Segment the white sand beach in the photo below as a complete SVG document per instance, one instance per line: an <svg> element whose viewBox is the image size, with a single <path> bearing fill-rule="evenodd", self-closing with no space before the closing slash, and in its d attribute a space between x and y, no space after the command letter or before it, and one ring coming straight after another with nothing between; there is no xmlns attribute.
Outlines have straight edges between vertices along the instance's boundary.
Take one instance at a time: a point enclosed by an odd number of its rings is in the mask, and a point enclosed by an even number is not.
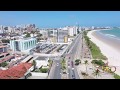
<svg viewBox="0 0 120 90"><path fill-rule="evenodd" d="M88 33L88 37L92 39L90 40L97 45L100 49L103 54L104 55L108 58L108 62L109 66L116 66L116 70L117 69L115 73L119 74L120 76L120 42L118 42L113 39L114 40L110 39L107 39L99 35L98 37L95 33L96 30L92 30L94 31L89 31Z"/></svg>

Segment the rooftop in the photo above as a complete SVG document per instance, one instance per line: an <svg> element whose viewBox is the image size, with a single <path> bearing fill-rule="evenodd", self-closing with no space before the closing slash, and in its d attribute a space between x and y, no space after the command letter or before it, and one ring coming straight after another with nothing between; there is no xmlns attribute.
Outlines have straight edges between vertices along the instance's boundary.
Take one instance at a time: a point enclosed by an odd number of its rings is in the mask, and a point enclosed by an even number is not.
<svg viewBox="0 0 120 90"><path fill-rule="evenodd" d="M39 57L35 60L46 60L47 57Z"/></svg>
<svg viewBox="0 0 120 90"><path fill-rule="evenodd" d="M8 46L2 46L4 45L0 46L0 48L3 48Z"/></svg>
<svg viewBox="0 0 120 90"><path fill-rule="evenodd" d="M5 55L10 53L0 53L0 56Z"/></svg>
<svg viewBox="0 0 120 90"><path fill-rule="evenodd" d="M29 40L33 40L37 38L31 37L27 38L21 38L14 41L20 41L27 40L25 41Z"/></svg>
<svg viewBox="0 0 120 90"><path fill-rule="evenodd" d="M0 63L7 61L10 59L11 59L15 56L8 56L6 57L1 60L0 59Z"/></svg>
<svg viewBox="0 0 120 90"><path fill-rule="evenodd" d="M0 70L0 79L18 79L24 76L24 75L27 71L28 69L32 67L32 64L30 63L22 63L16 66L14 66L6 70Z"/></svg>

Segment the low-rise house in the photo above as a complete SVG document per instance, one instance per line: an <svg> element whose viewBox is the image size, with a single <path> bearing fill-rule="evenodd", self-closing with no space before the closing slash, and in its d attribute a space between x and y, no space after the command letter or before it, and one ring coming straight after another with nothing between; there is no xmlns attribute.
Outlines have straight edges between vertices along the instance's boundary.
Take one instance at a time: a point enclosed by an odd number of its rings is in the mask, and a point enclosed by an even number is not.
<svg viewBox="0 0 120 90"><path fill-rule="evenodd" d="M6 70L0 70L0 79L21 79L19 78L25 79L26 77L26 76L29 72L26 71L28 71L29 71L29 70L32 66L32 64L30 63L22 63L16 66L14 66ZM28 73L26 75L26 72Z"/></svg>

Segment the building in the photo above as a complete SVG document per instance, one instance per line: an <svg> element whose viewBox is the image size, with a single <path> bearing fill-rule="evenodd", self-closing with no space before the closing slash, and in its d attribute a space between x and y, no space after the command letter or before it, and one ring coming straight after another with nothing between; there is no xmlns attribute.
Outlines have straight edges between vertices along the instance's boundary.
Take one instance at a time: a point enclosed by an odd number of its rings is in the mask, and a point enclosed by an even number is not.
<svg viewBox="0 0 120 90"><path fill-rule="evenodd" d="M3 33L4 31L4 26L2 25L0 25L0 33Z"/></svg>
<svg viewBox="0 0 120 90"><path fill-rule="evenodd" d="M29 70L32 66L32 64L30 63L22 63L16 66L14 66L6 70L0 70L0 79L20 79L20 78L24 79L26 75L26 73L30 73L28 72Z"/></svg>
<svg viewBox="0 0 120 90"><path fill-rule="evenodd" d="M67 43L68 31L68 30L64 28L65 29L60 28L58 29L49 29L48 31L48 35L51 40L50 41L54 43Z"/></svg>
<svg viewBox="0 0 120 90"><path fill-rule="evenodd" d="M10 48L14 51L16 51L27 52L25 51L29 52L29 50L35 47L37 43L37 42L36 38L22 38L24 39L12 40L10 42Z"/></svg>
<svg viewBox="0 0 120 90"><path fill-rule="evenodd" d="M65 30L59 29L57 33L57 42L60 43L67 43L68 41L68 30Z"/></svg>
<svg viewBox="0 0 120 90"><path fill-rule="evenodd" d="M8 54L8 46L7 45L2 43L1 45L0 43L0 63L8 61L11 61L12 57L13 59L14 57L12 54L11 56L9 52Z"/></svg>
<svg viewBox="0 0 120 90"><path fill-rule="evenodd" d="M4 45L5 46L1 45L0 46L0 53L7 52L7 49L8 47Z"/></svg>
<svg viewBox="0 0 120 90"><path fill-rule="evenodd" d="M42 36L44 39L48 37L48 31L45 29L41 29L40 32L41 35L42 33Z"/></svg>
<svg viewBox="0 0 120 90"><path fill-rule="evenodd" d="M93 31L95 27L93 26L91 28Z"/></svg>
<svg viewBox="0 0 120 90"><path fill-rule="evenodd" d="M74 26L69 26L68 29L68 35L71 36L77 35L78 29L78 27Z"/></svg>

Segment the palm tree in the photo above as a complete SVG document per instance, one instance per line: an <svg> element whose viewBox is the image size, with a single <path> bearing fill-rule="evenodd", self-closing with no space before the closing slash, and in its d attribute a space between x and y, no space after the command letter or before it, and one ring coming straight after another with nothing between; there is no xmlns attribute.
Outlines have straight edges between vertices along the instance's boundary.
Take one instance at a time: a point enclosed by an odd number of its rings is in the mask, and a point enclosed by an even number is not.
<svg viewBox="0 0 120 90"><path fill-rule="evenodd" d="M87 74L87 70L88 60L85 60L84 63L86 66L86 72Z"/></svg>
<svg viewBox="0 0 120 90"><path fill-rule="evenodd" d="M96 76L96 80L98 75L99 77L100 76L100 72L97 68L94 72L93 70L93 75L95 75Z"/></svg>
<svg viewBox="0 0 120 90"><path fill-rule="evenodd" d="M34 67L33 72L36 68L36 61L34 59L33 62Z"/></svg>
<svg viewBox="0 0 120 90"><path fill-rule="evenodd" d="M91 61L92 65L92 68L94 68L95 60L93 60Z"/></svg>

